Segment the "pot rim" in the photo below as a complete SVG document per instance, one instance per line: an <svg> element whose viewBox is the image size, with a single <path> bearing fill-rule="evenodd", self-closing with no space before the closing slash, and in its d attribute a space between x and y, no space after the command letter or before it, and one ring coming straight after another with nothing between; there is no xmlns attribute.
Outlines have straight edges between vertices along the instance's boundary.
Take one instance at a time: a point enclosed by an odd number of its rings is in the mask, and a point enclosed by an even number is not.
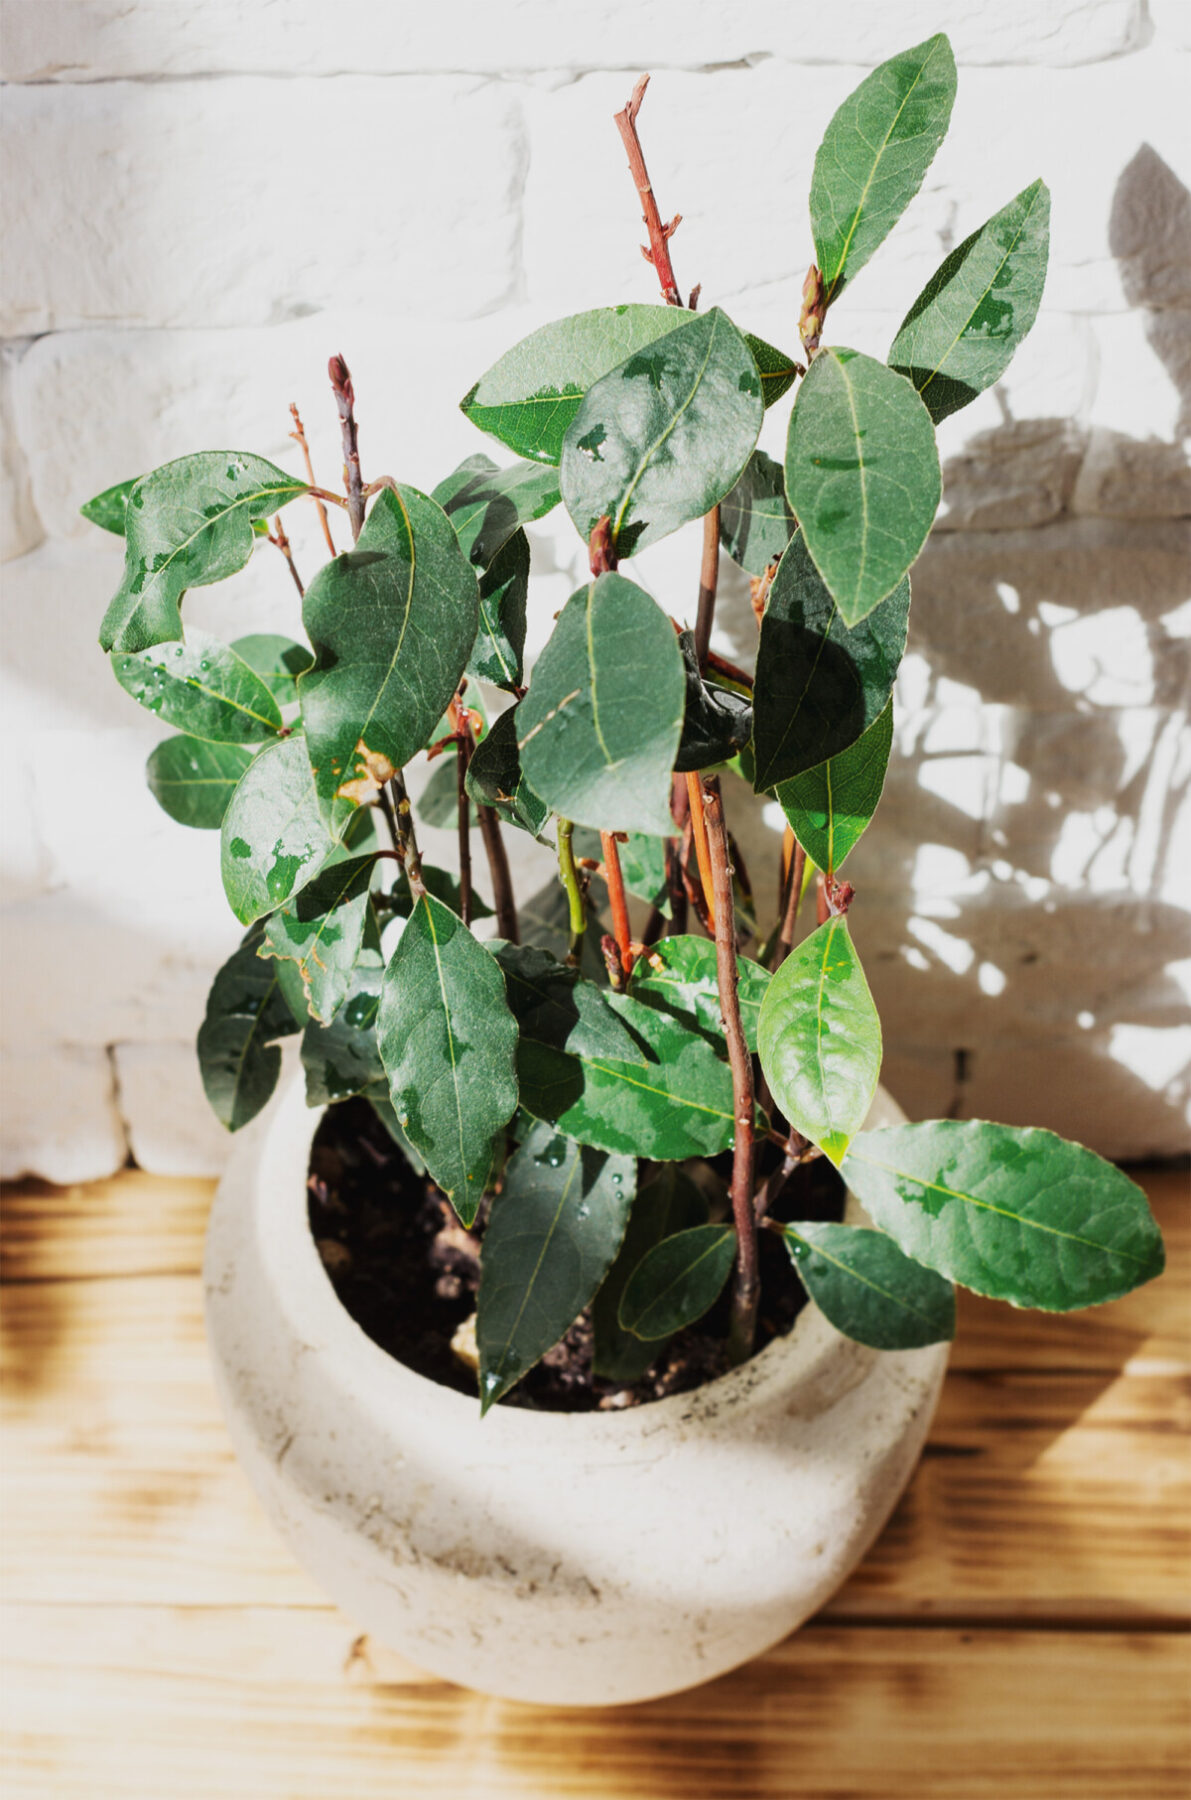
<svg viewBox="0 0 1191 1800"><path fill-rule="evenodd" d="M544 1439L566 1435L572 1446L591 1438L593 1450L612 1448L618 1439L650 1437L670 1426L725 1414L736 1418L773 1400L776 1391L825 1373L842 1351L864 1367L881 1354L842 1337L809 1296L789 1333L774 1340L742 1365L693 1389L629 1408L568 1412L495 1405L481 1421L478 1400L415 1372L370 1338L341 1302L318 1254L306 1203L310 1147L327 1107L307 1108L301 1072L297 1072L271 1104L256 1130L240 1143L224 1178L238 1205L249 1207L256 1252L296 1342L319 1356L325 1375L355 1394L385 1389L386 1404L407 1413L452 1415L452 1427L462 1432L482 1430L481 1445L498 1453L512 1445L541 1446ZM867 1125L900 1123L904 1116L891 1097L879 1088ZM856 1199L848 1192L844 1217L851 1223L866 1222ZM208 1286L219 1292L219 1270L208 1269Z"/></svg>

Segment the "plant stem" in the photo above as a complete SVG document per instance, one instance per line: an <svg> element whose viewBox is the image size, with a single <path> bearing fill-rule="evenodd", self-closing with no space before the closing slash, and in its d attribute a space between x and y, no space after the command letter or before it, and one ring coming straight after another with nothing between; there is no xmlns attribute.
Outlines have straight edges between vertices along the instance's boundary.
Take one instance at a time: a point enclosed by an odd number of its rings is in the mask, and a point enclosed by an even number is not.
<svg viewBox="0 0 1191 1800"><path fill-rule="evenodd" d="M586 907L572 845L573 821L558 817L557 824L558 859L561 880L568 897L570 941L567 962L578 967L586 928Z"/></svg>
<svg viewBox="0 0 1191 1800"><path fill-rule="evenodd" d="M792 949L798 913L801 901L806 859L805 849L790 832L793 839L793 852L787 872L782 920L778 939L771 962L771 968L775 973Z"/></svg>
<svg viewBox="0 0 1191 1800"><path fill-rule="evenodd" d="M456 755L460 881L460 915L465 925L470 927L472 920L472 891L470 825L471 802L466 787L466 777L470 756L470 733L460 735Z"/></svg>
<svg viewBox="0 0 1191 1800"><path fill-rule="evenodd" d="M296 429L289 435L299 444L304 460L308 481L313 491L316 486L312 462L303 424L296 403L291 403L289 408ZM335 555L336 551L325 506L320 498L315 493L314 498L325 542L331 555Z"/></svg>
<svg viewBox="0 0 1191 1800"><path fill-rule="evenodd" d="M499 816L493 808L485 805L476 805L477 819L489 866L498 934L513 944L520 944L519 924L515 903L513 885Z"/></svg>
<svg viewBox="0 0 1191 1800"><path fill-rule="evenodd" d="M344 477L353 542L357 541L364 523L365 509L358 446L358 429L354 413L354 390L349 370L342 356L337 354L329 360L328 370L340 418L344 453Z"/></svg>
<svg viewBox="0 0 1191 1800"><path fill-rule="evenodd" d="M378 791L377 798L378 804L388 827L395 852L398 851L400 841L393 801L383 785Z"/></svg>
<svg viewBox="0 0 1191 1800"><path fill-rule="evenodd" d="M703 791L699 774L693 772L686 775L690 810L690 821L701 883L710 927L714 934L716 928L717 906L715 893L713 868L704 816Z"/></svg>
<svg viewBox="0 0 1191 1800"><path fill-rule="evenodd" d="M304 587L294 560L291 545L280 518L277 515L274 519L274 530L268 533L269 541L279 549L284 556L291 575L300 597L304 597Z"/></svg>
<svg viewBox="0 0 1191 1800"><path fill-rule="evenodd" d="M722 798L717 777L705 777L702 783L701 803L713 873L718 991L733 1082L735 1130L731 1198L738 1247L728 1347L732 1365L742 1363L753 1351L759 1295L758 1255L754 1206L754 1090L752 1061L744 1034L738 995L738 968L731 867Z"/></svg>
<svg viewBox="0 0 1191 1800"><path fill-rule="evenodd" d="M708 658L718 587L720 515L720 508L717 504L703 518L703 548L694 643L699 668L702 672L708 665Z"/></svg>
<svg viewBox="0 0 1191 1800"><path fill-rule="evenodd" d="M682 215L676 215L667 226L663 224L649 177L636 127L636 121L650 77L646 74L639 79L624 109L613 116L627 154L630 170L643 207L643 219L650 239L650 249L642 248L642 254L657 272L664 300L670 305L681 306L682 302L675 279L667 242L680 223Z"/></svg>
<svg viewBox="0 0 1191 1800"><path fill-rule="evenodd" d="M631 934L626 895L615 834L601 831L600 835L606 881L610 900L615 938L624 976L631 974L634 960L631 948Z"/></svg>
<svg viewBox="0 0 1191 1800"><path fill-rule="evenodd" d="M426 896L427 891L422 875L422 869L411 807L402 771L398 770L391 778L397 836L397 849L415 901Z"/></svg>

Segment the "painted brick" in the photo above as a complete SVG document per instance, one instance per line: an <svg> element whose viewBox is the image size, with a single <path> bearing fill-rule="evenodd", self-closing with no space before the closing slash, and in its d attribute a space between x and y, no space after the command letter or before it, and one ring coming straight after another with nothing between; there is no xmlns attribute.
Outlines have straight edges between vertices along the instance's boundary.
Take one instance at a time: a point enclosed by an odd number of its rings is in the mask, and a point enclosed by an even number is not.
<svg viewBox="0 0 1191 1800"><path fill-rule="evenodd" d="M114 1100L114 1081L110 1059L104 1050L84 1050L61 1044L42 1050L23 1045L0 1057L0 1077L5 1097L0 1139L0 1176L9 1180L31 1174L62 1185L105 1178L124 1165L128 1145Z"/></svg>
<svg viewBox="0 0 1191 1800"><path fill-rule="evenodd" d="M214 1116L204 1094L193 1043L117 1044L114 1054L118 1086L118 1102L134 1160L141 1169L164 1176L217 1176L223 1171L235 1141Z"/></svg>

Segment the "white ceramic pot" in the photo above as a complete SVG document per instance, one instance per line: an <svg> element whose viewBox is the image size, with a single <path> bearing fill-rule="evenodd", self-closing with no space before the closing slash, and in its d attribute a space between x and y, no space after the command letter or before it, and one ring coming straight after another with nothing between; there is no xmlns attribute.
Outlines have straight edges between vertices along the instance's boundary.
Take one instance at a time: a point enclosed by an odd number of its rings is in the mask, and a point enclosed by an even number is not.
<svg viewBox="0 0 1191 1800"><path fill-rule="evenodd" d="M207 1323L215 1376L235 1448L266 1510L306 1568L360 1626L434 1674L495 1695L550 1704L626 1703L677 1691L729 1670L774 1644L823 1604L865 1555L910 1477L930 1424L947 1361L947 1345L896 1353L873 1351L844 1339L810 1303L787 1338L776 1340L745 1366L695 1391L624 1411L556 1415L498 1406L481 1422L477 1402L411 1372L372 1342L342 1307L324 1271L308 1226L306 1183L310 1143L318 1121L295 1081L235 1156L214 1203L206 1254ZM881 1094L869 1122L892 1123L903 1115Z"/></svg>

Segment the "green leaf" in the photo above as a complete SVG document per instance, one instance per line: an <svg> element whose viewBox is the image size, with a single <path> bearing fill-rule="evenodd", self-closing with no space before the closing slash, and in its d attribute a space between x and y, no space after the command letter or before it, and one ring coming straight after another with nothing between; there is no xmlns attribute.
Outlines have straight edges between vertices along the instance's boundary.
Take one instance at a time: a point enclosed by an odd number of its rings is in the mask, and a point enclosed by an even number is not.
<svg viewBox="0 0 1191 1800"><path fill-rule="evenodd" d="M810 1220L781 1227L790 1256L811 1298L837 1330L853 1340L881 1350L909 1349L952 1339L955 1334L955 1299L952 1284L904 1255L891 1238L881 1232Z"/></svg>
<svg viewBox="0 0 1191 1800"><path fill-rule="evenodd" d="M345 999L329 1025L310 1020L303 1033L301 1052L306 1081L306 1099L309 1106L332 1104L361 1093L373 1098L379 1089L388 1100L388 1084L377 1043L376 1024L385 962L375 916L367 912L361 949L349 977Z"/></svg>
<svg viewBox="0 0 1191 1800"><path fill-rule="evenodd" d="M428 863L422 862L422 878L428 892L455 913L460 911L460 882L456 875ZM388 892L373 894L374 903L394 916L408 918L413 910L413 899L405 872L400 871ZM472 897L473 920L492 916L492 910L473 888Z"/></svg>
<svg viewBox="0 0 1191 1800"><path fill-rule="evenodd" d="M752 355L761 380L763 404L767 410L788 391L797 375L801 372L801 365L793 358L746 331L743 336Z"/></svg>
<svg viewBox="0 0 1191 1800"><path fill-rule="evenodd" d="M850 747L817 766L777 786L777 797L797 838L816 867L834 875L866 829L880 800L892 743L893 703L891 699L875 722Z"/></svg>
<svg viewBox="0 0 1191 1800"><path fill-rule="evenodd" d="M121 537L125 535L128 498L141 477L134 477L108 488L81 506L79 510L82 516L105 530Z"/></svg>
<svg viewBox="0 0 1191 1800"><path fill-rule="evenodd" d="M302 617L316 656L316 666L299 677L298 688L320 808L337 837L358 805L371 802L381 785L426 743L456 690L475 639L478 616L478 584L440 507L414 488L379 493L354 551L338 556L318 573L305 594Z"/></svg>
<svg viewBox="0 0 1191 1800"><path fill-rule="evenodd" d="M506 977L509 1004L524 1037L579 1055L646 1064L644 1052L610 1005L607 993L539 947L502 942L495 947L495 955Z"/></svg>
<svg viewBox="0 0 1191 1800"><path fill-rule="evenodd" d="M661 1241L643 1258L629 1278L621 1298L618 1319L622 1329L647 1342L665 1338L697 1321L715 1303L729 1278L736 1255L736 1233L730 1225L709 1224L682 1231Z"/></svg>
<svg viewBox="0 0 1191 1800"><path fill-rule="evenodd" d="M551 1125L536 1125L507 1164L500 1193L495 1196L484 1238L476 1324L482 1407L485 1412L556 1344L595 1295L622 1242L637 1182L635 1157L603 1154L560 1135Z"/></svg>
<svg viewBox="0 0 1191 1800"><path fill-rule="evenodd" d="M522 1017L517 1057L522 1106L537 1118L550 1121L578 1141L659 1161L714 1155L731 1146L735 1131L731 1074L706 1037L675 1018L628 996L609 992L604 1002L628 1029L636 1045L635 1060L613 1057L586 1050L576 1035L559 1042L557 1033Z"/></svg>
<svg viewBox="0 0 1191 1800"><path fill-rule="evenodd" d="M725 1037L718 988L716 948L712 941L691 935L676 935L660 940L634 966L627 991L636 999L665 1012L706 1034L721 1051ZM756 1052L758 1020L762 1002L771 980L769 972L749 959L738 955L738 995L743 1029L750 1052Z"/></svg>
<svg viewBox="0 0 1191 1800"><path fill-rule="evenodd" d="M127 499L125 571L121 585L109 605L99 633L104 650L134 651L181 637L180 599L188 587L211 584L236 572L248 562L255 541L251 522L269 515L306 489L306 483L286 474L262 457L240 452L208 452L177 459L136 481Z"/></svg>
<svg viewBox="0 0 1191 1800"><path fill-rule="evenodd" d="M754 451L738 481L721 503L720 542L730 557L752 575L761 576L773 558L784 551L797 525L785 494L785 474L783 466L761 451Z"/></svg>
<svg viewBox="0 0 1191 1800"><path fill-rule="evenodd" d="M790 422L785 465L787 492L807 547L846 624L855 626L898 587L926 541L941 495L941 474L931 418L912 383L883 364L848 349L822 349L801 385Z"/></svg>
<svg viewBox="0 0 1191 1800"><path fill-rule="evenodd" d="M364 1096L389 1135L411 1166L416 1175L425 1176L427 1167L402 1129L388 1093L387 1084L381 1087L368 1089Z"/></svg>
<svg viewBox="0 0 1191 1800"><path fill-rule="evenodd" d="M267 746L250 764L231 798L222 821L221 870L225 892L234 913L245 925L276 909L314 878L335 849L319 810L304 737L300 732Z"/></svg>
<svg viewBox="0 0 1191 1800"><path fill-rule="evenodd" d="M810 559L800 532L783 556L770 590L761 630L754 695L755 786L761 793L839 755L871 728L887 706L906 642L910 599L908 578L859 625L849 628Z"/></svg>
<svg viewBox="0 0 1191 1800"><path fill-rule="evenodd" d="M637 351L590 388L567 431L560 466L561 495L584 542L603 515L610 515L612 536L622 558L669 534L717 504L736 482L755 443L763 415L760 378L748 346L726 315L717 308L689 319L659 340Z"/></svg>
<svg viewBox="0 0 1191 1800"><path fill-rule="evenodd" d="M1044 1130L970 1121L942 1120L859 1134L848 1151L841 1174L877 1225L918 1262L983 1295L1049 1311L1067 1311L1112 1300L1160 1274L1164 1266L1163 1242L1142 1190L1123 1173L1087 1149Z"/></svg>
<svg viewBox="0 0 1191 1800"><path fill-rule="evenodd" d="M279 705L293 704L297 700L296 677L313 665L313 656L308 647L282 635L265 633L248 635L233 641L231 647L263 680Z"/></svg>
<svg viewBox="0 0 1191 1800"><path fill-rule="evenodd" d="M662 1352L663 1345L654 1339L647 1343L619 1327L619 1307L627 1281L640 1262L664 1237L707 1222L707 1200L680 1164L662 1164L636 1196L620 1251L592 1303L593 1350L592 1371L601 1379L627 1384L638 1382Z"/></svg>
<svg viewBox="0 0 1191 1800"><path fill-rule="evenodd" d="M376 861L374 853L341 861L326 869L267 919L261 955L293 961L298 967L310 1015L323 1024L329 1023L349 992L352 972L361 948L368 905L370 884Z"/></svg>
<svg viewBox="0 0 1191 1800"><path fill-rule="evenodd" d="M503 546L521 527L547 514L560 502L558 475L525 460L503 470L481 453L468 458L433 490L433 498L449 517L465 556L478 568L487 569Z"/></svg>
<svg viewBox="0 0 1191 1800"><path fill-rule="evenodd" d="M636 831L661 836L674 829L670 809L671 771L681 736L685 688L682 656L671 623L647 593L618 574L604 574L570 597L534 670L528 694L517 709L520 764L532 789L554 812L595 829Z"/></svg>
<svg viewBox="0 0 1191 1800"><path fill-rule="evenodd" d="M118 681L132 697L166 723L213 743L257 743L281 731L282 717L269 687L233 649L208 633L188 625L184 641L170 641L132 653L114 652L110 663Z"/></svg>
<svg viewBox="0 0 1191 1800"><path fill-rule="evenodd" d="M530 558L529 545L523 530L517 529L492 559L479 581L479 629L467 666L467 674L516 694L522 686Z"/></svg>
<svg viewBox="0 0 1191 1800"><path fill-rule="evenodd" d="M218 829L230 798L253 757L251 751L238 745L209 743L191 736L179 735L164 739L150 754L145 770L149 788L165 812L178 823L200 829Z"/></svg>
<svg viewBox="0 0 1191 1800"><path fill-rule="evenodd" d="M297 1026L280 986L275 967L259 958L257 951L263 933L254 926L216 976L208 997L206 1015L197 1037L198 1060L206 1095L218 1119L230 1131L237 1131L259 1113L273 1093L281 1066L281 1053L274 1040L294 1032Z"/></svg>
<svg viewBox="0 0 1191 1800"><path fill-rule="evenodd" d="M686 693L681 741L674 763L675 772L683 773L706 769L727 762L749 743L753 727L753 711L750 702L734 692L713 688L703 677L699 669L692 632L684 631L679 636L679 647L683 659Z"/></svg>
<svg viewBox="0 0 1191 1800"><path fill-rule="evenodd" d="M860 1130L875 1095L882 1055L880 1022L845 918L834 916L793 949L773 976L761 1008L758 1026L758 1047L762 1068L776 1100L791 1125L817 1145L838 1167L852 1136Z"/></svg>
<svg viewBox="0 0 1191 1800"><path fill-rule="evenodd" d="M841 105L829 124L815 159L810 198L810 213L817 260L830 300L858 271L886 237L921 186L925 173L946 133L956 89L956 71L950 43L941 33L877 67Z"/></svg>
<svg viewBox="0 0 1191 1800"><path fill-rule="evenodd" d="M499 1135L518 1106L514 1061L517 1028L505 998L505 982L499 965L454 913L431 896L420 897L386 970L378 1019L378 1040L399 1121L436 1182L450 1198L463 1224L472 1224L499 1150Z"/></svg>
<svg viewBox="0 0 1191 1800"><path fill-rule="evenodd" d="M473 752L466 776L467 791L475 804L491 806L503 820L528 832L535 838L540 836L550 815L550 807L536 795L523 776L517 742L518 708L511 708L498 718Z"/></svg>
<svg viewBox="0 0 1191 1800"><path fill-rule="evenodd" d="M526 945L543 949L560 960L568 956L570 941L570 912L568 895L557 876L518 905L518 914L522 940ZM586 930L580 955L580 972L603 986L607 985L607 971L599 947L599 938L604 927L601 915L601 902L607 891L598 877L593 877L585 901Z"/></svg>
<svg viewBox="0 0 1191 1800"><path fill-rule="evenodd" d="M963 407L1002 376L1017 347L1034 323L1044 286L1048 254L1050 195L1044 182L1035 181L949 255L911 307L890 349L889 364L917 387L935 424Z"/></svg>
<svg viewBox="0 0 1191 1800"><path fill-rule="evenodd" d="M484 374L461 403L462 410L476 426L501 440L517 454L543 463L558 464L566 432L587 390L629 356L687 321L682 309L656 305L623 305L579 313L543 326L509 350Z"/></svg>

